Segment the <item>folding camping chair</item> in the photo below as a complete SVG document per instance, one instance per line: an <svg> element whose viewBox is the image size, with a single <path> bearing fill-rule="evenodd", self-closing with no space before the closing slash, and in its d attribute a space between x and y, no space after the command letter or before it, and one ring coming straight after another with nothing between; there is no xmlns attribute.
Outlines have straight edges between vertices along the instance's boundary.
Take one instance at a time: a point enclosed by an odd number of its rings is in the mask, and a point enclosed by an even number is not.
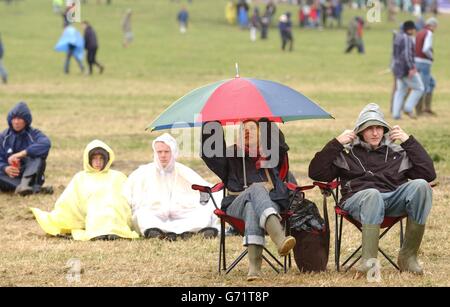
<svg viewBox="0 0 450 307"><path fill-rule="evenodd" d="M340 262L343 222L343 218L352 224L362 233L362 226L360 222L352 218L350 214L338 206L339 201L338 190L340 184L338 180L329 183L313 182L313 185L319 187L323 196L323 201L326 202L328 197L332 196L335 203L334 209L335 213L335 262L336 270L340 271L340 266L344 266L361 250L362 246L361 244L342 264ZM391 217L385 216L380 228L385 230L380 235L380 240L387 234L392 227L398 223L400 224L400 247L402 246L404 233L403 228L403 219L408 216L406 215L398 217ZM400 270L396 263L379 247L379 252L398 270ZM346 272L361 258L360 254L345 270Z"/></svg>
<svg viewBox="0 0 450 307"><path fill-rule="evenodd" d="M222 182L211 187L196 185L192 185L192 189L209 194L216 209L213 211L220 220L221 226L219 248L219 256L218 271L220 275L223 269L228 274L247 254L249 250L246 249L234 260L228 268L226 264L226 246L225 223L230 225L243 237L245 230L245 221L228 215L224 210L220 209L212 194L223 190L225 195L226 191L224 183ZM264 246L264 251L275 263L275 264L263 254L262 257L271 268L278 273L280 272L277 266L283 269L285 274L292 264L291 253L284 257L284 263L282 263ZM306 186L301 187L291 183L286 183L287 188L293 193L289 207L292 203L296 194L303 193L303 191L311 189L315 187L314 185ZM280 213L285 228L286 236L290 235L290 228L289 219L293 213L289 209Z"/></svg>

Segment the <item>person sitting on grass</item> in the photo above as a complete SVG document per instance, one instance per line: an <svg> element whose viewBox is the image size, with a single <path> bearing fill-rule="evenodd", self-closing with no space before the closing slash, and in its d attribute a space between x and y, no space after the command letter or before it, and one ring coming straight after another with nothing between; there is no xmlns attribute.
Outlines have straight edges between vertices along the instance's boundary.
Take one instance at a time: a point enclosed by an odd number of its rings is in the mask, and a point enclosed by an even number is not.
<svg viewBox="0 0 450 307"><path fill-rule="evenodd" d="M141 234L147 238L164 238L170 240L175 240L179 234L184 239L198 232L208 238L217 236L218 232L216 224L216 219L212 202L207 195L192 190L192 184L197 184L211 186L203 178L190 168L176 161L178 154L178 147L175 139L166 133L153 140L152 144L154 155L154 162L141 166L130 175L124 187L124 193L133 211L133 221L135 228L140 230ZM216 193L215 200L221 201L220 193Z"/></svg>
<svg viewBox="0 0 450 307"><path fill-rule="evenodd" d="M121 238L135 239L140 236L131 229L131 210L126 200L121 194L122 187L127 178L123 173L110 169L114 159L114 153L108 145L98 140L94 140L87 145L83 158L84 170L77 173L57 201L54 208L51 212L46 212L36 208L30 208L38 223L47 234L54 236L64 236L70 233L74 239L85 241L93 239L110 240Z"/></svg>
<svg viewBox="0 0 450 307"><path fill-rule="evenodd" d="M46 161L51 145L49 138L39 130L31 127L32 119L31 111L25 102L20 102L8 113L7 120L9 127L0 134L0 191L5 192L13 192L23 196L35 193L53 193L52 187L42 187L45 181L44 174L46 165Z"/></svg>

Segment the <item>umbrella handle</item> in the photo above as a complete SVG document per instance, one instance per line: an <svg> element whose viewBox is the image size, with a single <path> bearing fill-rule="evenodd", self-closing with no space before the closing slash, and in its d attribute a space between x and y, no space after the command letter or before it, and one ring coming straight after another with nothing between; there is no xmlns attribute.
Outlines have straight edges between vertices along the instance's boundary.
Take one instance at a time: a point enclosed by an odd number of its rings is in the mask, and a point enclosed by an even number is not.
<svg viewBox="0 0 450 307"><path fill-rule="evenodd" d="M244 184L244 188L245 190L248 186L247 185L246 171L245 164L245 155L244 138L244 131L243 122L240 123L241 137L241 144L242 154L243 166Z"/></svg>

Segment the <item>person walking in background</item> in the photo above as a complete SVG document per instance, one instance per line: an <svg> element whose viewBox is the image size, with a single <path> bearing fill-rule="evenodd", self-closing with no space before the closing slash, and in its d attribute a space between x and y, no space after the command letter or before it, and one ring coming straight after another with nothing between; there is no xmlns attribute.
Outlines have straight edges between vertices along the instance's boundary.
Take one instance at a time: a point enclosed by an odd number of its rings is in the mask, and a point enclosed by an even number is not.
<svg viewBox="0 0 450 307"><path fill-rule="evenodd" d="M249 7L245 0L240 0L240 1L237 6L238 19L241 29L245 29L248 28L249 23L248 16Z"/></svg>
<svg viewBox="0 0 450 307"><path fill-rule="evenodd" d="M0 75L3 83L6 84L8 79L8 75L6 70L3 65L4 48L3 45L1 35L0 33Z"/></svg>
<svg viewBox="0 0 450 307"><path fill-rule="evenodd" d="M236 22L237 14L237 10L236 5L234 1L228 1L225 8L225 17L227 21L230 25L234 25Z"/></svg>
<svg viewBox="0 0 450 307"><path fill-rule="evenodd" d="M78 64L82 73L84 72L84 67L82 62L84 50L84 40L81 34L74 26L69 23L65 27L62 35L56 45L55 50L59 52L66 52L66 58L64 66L64 73L67 74L69 73L70 58L74 57Z"/></svg>
<svg viewBox="0 0 450 307"><path fill-rule="evenodd" d="M289 42L289 51L293 51L293 42L292 29L292 25L289 12L286 13L280 16L279 23L279 28L282 41L282 50L284 51L286 47L286 46Z"/></svg>
<svg viewBox="0 0 450 307"><path fill-rule="evenodd" d="M358 50L359 54L364 54L365 50L364 49L363 36L363 32L364 22L362 18L358 16L356 17L350 21L347 32L347 44L346 53L350 53L355 46Z"/></svg>
<svg viewBox="0 0 450 307"><path fill-rule="evenodd" d="M102 74L104 70L104 66L103 66L97 62L96 57L98 46L98 42L96 33L92 26L86 21L82 22L84 29L84 34L85 48L87 51L87 61L89 68L89 74L92 75L93 71L93 65L96 65L99 69L100 74Z"/></svg>
<svg viewBox="0 0 450 307"><path fill-rule="evenodd" d="M255 6L253 14L250 21L250 39L252 42L256 41L257 36L257 32L261 27L261 18L259 13L259 9L256 7Z"/></svg>
<svg viewBox="0 0 450 307"><path fill-rule="evenodd" d="M188 25L189 14L186 8L186 7L183 6L181 10L179 12L177 16L177 18L179 25L180 33L186 33Z"/></svg>
<svg viewBox="0 0 450 307"><path fill-rule="evenodd" d="M415 107L422 96L424 91L424 85L417 71L414 60L415 50L415 44L413 40L416 30L414 22L410 20L403 23L403 29L397 33L394 40L393 53L393 71L396 78L396 93L395 91L392 112L393 119L400 119L404 99L407 94L409 87L411 90L404 107L404 112L411 118L416 119L416 118L413 112Z"/></svg>
<svg viewBox="0 0 450 307"><path fill-rule="evenodd" d="M129 9L127 10L122 22L122 29L124 37L123 38L123 45L125 48L129 46L133 40L132 25L131 23L132 11L133 10Z"/></svg>
<svg viewBox="0 0 450 307"><path fill-rule="evenodd" d="M431 67L434 59L433 44L433 35L438 25L436 18L432 17L427 20L424 29L417 34L416 38L415 61L416 67L421 77L424 87L424 93L418 104L416 106L416 114L419 115L425 114L430 115L436 115L436 113L431 110L432 94L436 84L435 80L431 74Z"/></svg>

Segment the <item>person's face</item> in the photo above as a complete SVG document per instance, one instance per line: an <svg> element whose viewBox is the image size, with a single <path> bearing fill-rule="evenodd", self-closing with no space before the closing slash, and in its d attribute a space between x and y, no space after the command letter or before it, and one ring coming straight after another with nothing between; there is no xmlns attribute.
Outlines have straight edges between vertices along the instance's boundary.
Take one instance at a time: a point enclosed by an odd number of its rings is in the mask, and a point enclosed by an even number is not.
<svg viewBox="0 0 450 307"><path fill-rule="evenodd" d="M251 121L244 123L243 130L244 128L244 137L245 147L250 148L257 148L259 144L259 129L258 124L252 121Z"/></svg>
<svg viewBox="0 0 450 307"><path fill-rule="evenodd" d="M99 154L94 154L92 158L91 163L92 166L95 170L100 171L104 168L105 164L105 161L103 155Z"/></svg>
<svg viewBox="0 0 450 307"><path fill-rule="evenodd" d="M171 151L170 147L166 144L162 142L156 142L155 145L155 150L159 160L163 168L164 168L170 163L172 154Z"/></svg>
<svg viewBox="0 0 450 307"><path fill-rule="evenodd" d="M415 36L416 32L416 30L414 29L410 29L406 31L406 34L410 36Z"/></svg>
<svg viewBox="0 0 450 307"><path fill-rule="evenodd" d="M379 145L384 134L384 127L382 126L370 126L361 132L364 141L369 144L372 148L372 149L376 149Z"/></svg>
<svg viewBox="0 0 450 307"><path fill-rule="evenodd" d="M14 117L12 120L12 126L14 131L19 132L23 130L25 128L26 124L25 120L21 118L17 117Z"/></svg>
<svg viewBox="0 0 450 307"><path fill-rule="evenodd" d="M437 26L435 25L430 25L429 27L432 32L435 32L437 28Z"/></svg>

